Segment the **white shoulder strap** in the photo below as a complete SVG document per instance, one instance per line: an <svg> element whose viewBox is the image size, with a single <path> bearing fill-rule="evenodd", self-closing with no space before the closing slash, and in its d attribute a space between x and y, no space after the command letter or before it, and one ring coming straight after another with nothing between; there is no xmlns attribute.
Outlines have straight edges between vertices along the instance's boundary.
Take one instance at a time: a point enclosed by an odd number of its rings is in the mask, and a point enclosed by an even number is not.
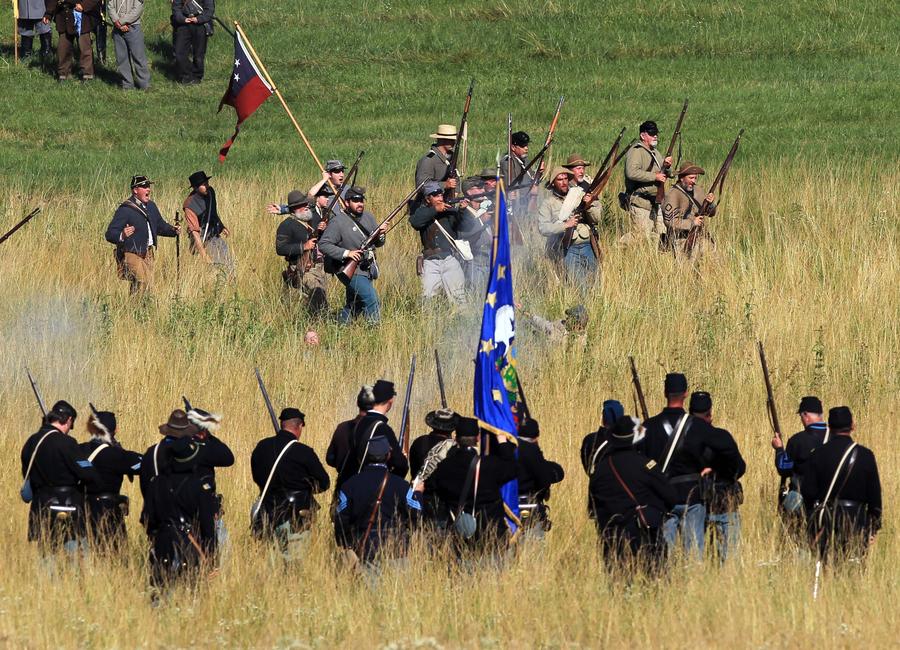
<svg viewBox="0 0 900 650"><path fill-rule="evenodd" d="M589 474L592 476L595 469L596 460L601 452L608 444L609 440L604 440L598 447L592 457L589 465L590 469Z"/></svg>
<svg viewBox="0 0 900 650"><path fill-rule="evenodd" d="M155 445L153 453L154 478L155 477L159 476L158 461L158 450L160 446L162 441L161 441Z"/></svg>
<svg viewBox="0 0 900 650"><path fill-rule="evenodd" d="M835 472L824 500L822 504L827 504L833 492L838 477L844 465L852 451L859 445L855 442L848 447L840 461Z"/></svg>
<svg viewBox="0 0 900 650"><path fill-rule="evenodd" d="M109 444L103 443L96 448L88 457L87 460L92 463L100 452L110 446Z"/></svg>
<svg viewBox="0 0 900 650"><path fill-rule="evenodd" d="M268 490L275 471L282 458L290 446L296 443L298 440L291 440L286 444L277 457L271 469L265 484L261 492L251 517L255 519L261 507Z"/></svg>
<svg viewBox="0 0 900 650"><path fill-rule="evenodd" d="M679 422L676 430L670 442L669 449L662 467L661 472L665 473L671 460L673 453L679 442L680 437L682 434L689 417L689 416L686 412Z"/></svg>
<svg viewBox="0 0 900 650"><path fill-rule="evenodd" d="M29 462L24 479L26 481L28 481L33 464L38 450L43 441L52 433L57 430L54 428L53 430L49 431L42 436L36 445Z"/></svg>

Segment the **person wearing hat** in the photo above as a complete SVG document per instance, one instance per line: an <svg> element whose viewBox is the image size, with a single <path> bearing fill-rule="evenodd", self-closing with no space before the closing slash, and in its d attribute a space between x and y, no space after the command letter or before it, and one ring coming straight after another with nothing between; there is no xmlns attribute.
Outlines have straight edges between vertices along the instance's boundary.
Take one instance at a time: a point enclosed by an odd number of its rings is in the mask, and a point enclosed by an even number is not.
<svg viewBox="0 0 900 650"><path fill-rule="evenodd" d="M191 244L190 249L192 254L198 254L208 264L214 265L229 278L234 277L234 260L225 238L231 233L222 221L218 212L215 189L209 184L210 177L203 171L196 171L189 176L191 191L183 203L185 221Z"/></svg>
<svg viewBox="0 0 900 650"><path fill-rule="evenodd" d="M180 226L172 226L164 220L155 203L150 200L152 180L142 175L134 175L131 180L131 196L118 206L105 233L106 241L116 246L115 257L119 278L130 282L130 294L144 293L152 288L153 278L154 252L159 237L176 237L180 231Z"/></svg>
<svg viewBox="0 0 900 650"><path fill-rule="evenodd" d="M588 494L599 536L602 542L604 559L612 571L623 570L626 574L640 569L652 573L662 569L667 556L667 546L663 534L663 523L667 514L678 502L677 494L656 463L639 452L637 448L645 431L636 418L622 414L609 430L607 447L590 474Z"/></svg>
<svg viewBox="0 0 900 650"><path fill-rule="evenodd" d="M574 177L574 184L586 191L588 190L593 179L586 175L586 168L592 164L579 154L571 154L562 166L571 171Z"/></svg>
<svg viewBox="0 0 900 650"><path fill-rule="evenodd" d="M461 255L457 240L460 236L459 231L463 228L467 201L452 206L444 202L444 189L442 184L436 181L428 181L423 188L423 202L409 217L410 225L419 233L422 246L422 272L423 298L427 301L442 292L453 305L461 305L465 300L465 275L462 268Z"/></svg>
<svg viewBox="0 0 900 650"><path fill-rule="evenodd" d="M550 497L550 486L560 482L566 477L562 466L557 463L546 459L539 445L540 428L537 420L529 417L520 423L518 431L518 479L520 519L525 530L535 537L542 538L544 533L550 529L549 508L546 504Z"/></svg>
<svg viewBox="0 0 900 650"><path fill-rule="evenodd" d="M325 272L337 273L351 258L359 263L356 271L349 281L342 274L337 277L345 287L345 305L339 315L340 322L346 324L360 314L371 322L378 322L380 318L380 302L372 282L379 276L374 250L362 248L368 238L378 230L373 247L384 246L387 223L379 226L373 214L365 209L365 189L355 186L348 189L346 195L346 209L338 212L330 219L326 228L319 240L319 247L325 257Z"/></svg>
<svg viewBox="0 0 900 650"><path fill-rule="evenodd" d="M148 561L151 585L158 590L166 589L179 580L193 580L199 577L202 571L212 569L217 548L215 491L206 478L198 474L196 464L201 444L189 436L172 439L159 454L160 473L143 489L144 509L141 517L150 545ZM180 422L176 421L169 424L180 427Z"/></svg>
<svg viewBox="0 0 900 650"><path fill-rule="evenodd" d="M341 488L342 480L346 479L344 471L352 455L353 434L358 424L374 406L373 386L369 385L363 385L358 394L356 400L357 413L355 417L340 423L335 429L326 452L326 463L338 472L335 484L336 489Z"/></svg>
<svg viewBox="0 0 900 650"><path fill-rule="evenodd" d="M583 438L580 450L580 457L585 473L590 477L595 469L597 461L608 446L609 437L613 426L618 419L624 415L624 406L617 400L609 399L602 402L601 413L601 425L597 430L589 433Z"/></svg>
<svg viewBox="0 0 900 650"><path fill-rule="evenodd" d="M440 124L435 132L430 135L433 140L430 150L417 161L414 178L416 187L428 181L434 181L440 183L443 189L456 189L459 180L451 174L450 163L452 152L457 143L458 136L456 127L448 124ZM410 215L414 214L424 200L424 194L421 190L418 195L410 200L408 207Z"/></svg>
<svg viewBox="0 0 900 650"><path fill-rule="evenodd" d="M595 227L602 217L602 208L599 202L592 200L590 195L569 184L575 179L572 171L558 165L551 171L543 193L538 211L538 230L546 239L546 252L551 260L563 262L567 278L584 285L599 271L599 263L594 248L596 241ZM566 231L572 230L571 241L567 249L564 248ZM576 213L581 207L581 215Z"/></svg>
<svg viewBox="0 0 900 650"><path fill-rule="evenodd" d="M299 291L309 311L314 315L320 314L327 309L326 276L324 269L324 258L318 248L318 240L327 223L311 211L307 195L297 189L288 194L287 203L289 215L279 226L276 232L275 243L276 253L286 259L287 267L282 273L283 285L289 297L293 292Z"/></svg>
<svg viewBox="0 0 900 650"><path fill-rule="evenodd" d="M176 409L171 412L167 421L157 427L162 439L147 449L142 457L140 472L140 487L144 502L144 511L140 517L143 522L147 505L147 491L155 479L165 470L168 459L167 449L173 442L181 438L193 438L201 429L189 420L184 410Z"/></svg>
<svg viewBox="0 0 900 650"><path fill-rule="evenodd" d="M338 482L343 485L349 477L359 473L365 465L366 450L371 439L376 436L382 436L388 440L391 446L391 455L388 464L394 474L405 478L409 468L408 460L399 445L397 437L389 423L387 415L393 407L396 394L394 383L379 378L372 387L373 404L353 432L350 445L351 449L350 456L338 478Z"/></svg>
<svg viewBox="0 0 900 650"><path fill-rule="evenodd" d="M714 467L736 468L743 462L736 446L714 432L707 422L686 412L684 408L688 395L687 377L680 373L668 373L664 381L664 393L667 405L661 413L648 419L644 424L647 436L640 444L639 450L658 464L678 494L677 504L666 520L664 528L667 543L674 548L679 536L685 552L698 559L703 557L707 508L706 497L701 479L710 473Z"/></svg>
<svg viewBox="0 0 900 650"><path fill-rule="evenodd" d="M216 525L217 533L220 544L224 544L227 536L222 516L223 512L223 496L217 492L216 479L216 469L230 467L235 464L235 457L232 451L224 441L216 435L221 427L222 415L204 410L196 407L191 407L186 411L186 416L189 422L197 427L197 431L192 437L201 445L196 460L197 472L208 480L212 486L217 500L216 517Z"/></svg>
<svg viewBox="0 0 900 650"><path fill-rule="evenodd" d="M467 202L462 212L462 224L459 231L460 236L468 241L473 259L463 265L467 290L479 296L484 295L489 280L490 270L490 259L493 243L492 223L493 219L493 199L486 194L483 180L475 175L466 179L462 184L463 194Z"/></svg>
<svg viewBox="0 0 900 650"><path fill-rule="evenodd" d="M404 478L393 473L390 464L393 446L387 438L379 433L369 440L365 453L363 468L359 473L349 478L337 491L336 505L333 519L335 539L338 546L353 553L356 560L370 566L379 557L404 558L407 554L410 530L417 521L422 510L417 494L412 491L409 484Z"/></svg>
<svg viewBox="0 0 900 650"><path fill-rule="evenodd" d="M506 522L506 507L501 494L502 486L517 478L516 445L503 434L492 433L480 428L477 419L462 418L456 434L456 445L448 451L445 459L441 461L426 483L426 490L431 490L450 510L453 521L460 517L460 504L464 511L472 515L477 523L475 533L466 541L476 550L492 556L506 548L510 537L510 530ZM490 453L481 455L478 448L481 434L494 436L490 443Z"/></svg>
<svg viewBox="0 0 900 650"><path fill-rule="evenodd" d="M623 245L644 241L654 242L664 230L663 226L656 213L658 206L654 206L658 183L665 183L667 176L662 170L664 165L672 165L671 157L666 158L658 151L659 133L656 123L649 120L639 125L639 140L627 150L624 162L625 192L619 196L621 207L630 213L632 230L619 240Z"/></svg>
<svg viewBox="0 0 900 650"><path fill-rule="evenodd" d="M476 176L482 180L483 186L486 194L489 198L493 198L495 194L497 182L497 172L496 168L485 167Z"/></svg>
<svg viewBox="0 0 900 650"><path fill-rule="evenodd" d="M685 161L677 172L678 180L666 193L663 203L663 217L666 233L661 238L661 250L675 249L676 255L683 252L688 235L692 229L703 225L705 217L699 213L704 202L708 202L707 216L712 216L716 213L715 196L711 193L704 193L697 185L698 177L706 171L692 162ZM702 254L702 249L712 244L707 234L691 252L692 259Z"/></svg>
<svg viewBox="0 0 900 650"><path fill-rule="evenodd" d="M256 536L277 541L282 553L289 559L295 556L319 506L312 495L328 490L330 480L315 451L300 441L305 425L305 416L298 408L284 408L279 417L280 430L273 436L267 437L258 442L251 455L251 471L253 480L259 488L260 494L252 522L252 528Z"/></svg>
<svg viewBox="0 0 900 650"><path fill-rule="evenodd" d="M456 443L454 434L459 430L466 431L461 417L450 409L440 409L430 412L426 417L426 424L432 428L432 432L416 439L410 449L410 460L413 490L420 493L424 519L442 531L447 528L450 517L449 508L437 496L428 480Z"/></svg>
<svg viewBox="0 0 900 650"><path fill-rule="evenodd" d="M740 534L740 520L739 507L743 502L743 490L739 479L746 473L746 464L740 453L737 443L730 432L713 424L713 402L709 392L698 391L691 394L688 411L692 416L705 422L711 427L711 436L716 439L720 449L727 449L727 453L708 454L709 471L703 478L703 488L706 493L707 525L712 531L719 560L723 562L737 551Z"/></svg>
<svg viewBox="0 0 900 650"><path fill-rule="evenodd" d="M117 424L115 414L107 411L93 411L86 426L91 436L90 440L79 445L81 452L91 463L97 471L99 482L85 489L85 500L89 543L102 550L118 551L123 549L127 539L125 518L129 509L129 498L121 494L121 487L125 476L132 480L141 470L142 455L138 452L125 449L116 438Z"/></svg>
<svg viewBox="0 0 900 650"><path fill-rule="evenodd" d="M327 187L330 192L330 196L333 196L335 191L344 183L345 177L345 167L342 161L338 159L327 160L325 165L321 180L311 187L308 192L308 196L311 202L314 202L315 197L319 196L323 189Z"/></svg>
<svg viewBox="0 0 900 650"><path fill-rule="evenodd" d="M875 455L871 450L855 442L852 437L856 429L852 411L846 406L830 408L828 416L829 441L818 447L806 463L801 490L807 509L813 545L822 559L842 560L863 557L866 551L873 543L882 521L882 491Z"/></svg>
<svg viewBox="0 0 900 650"><path fill-rule="evenodd" d="M507 189L507 193L510 198L510 209L516 214L524 214L529 208L530 201L538 195L537 177L538 181L545 171L545 164L542 160L537 170L533 168L525 171L528 164L528 154L530 137L525 131L519 131L511 134L510 151L500 160L500 173Z"/></svg>
<svg viewBox="0 0 900 650"><path fill-rule="evenodd" d="M27 439L21 451L21 463L23 480L22 499L30 503L28 522L28 540L37 542L43 551L54 552L63 549L68 552L75 552L82 548L85 540L84 491L100 484L100 477L71 434L78 413L70 403L61 400L55 403L45 416L39 430Z"/></svg>
<svg viewBox="0 0 900 650"><path fill-rule="evenodd" d="M824 410L820 399L815 396L803 396L797 410L803 429L789 438L786 447L779 437L773 437L771 444L775 452L775 467L782 480L779 501L782 511L792 524L791 531L798 533L804 520L802 493L802 477L807 463L816 449L829 441L829 430L824 417Z"/></svg>

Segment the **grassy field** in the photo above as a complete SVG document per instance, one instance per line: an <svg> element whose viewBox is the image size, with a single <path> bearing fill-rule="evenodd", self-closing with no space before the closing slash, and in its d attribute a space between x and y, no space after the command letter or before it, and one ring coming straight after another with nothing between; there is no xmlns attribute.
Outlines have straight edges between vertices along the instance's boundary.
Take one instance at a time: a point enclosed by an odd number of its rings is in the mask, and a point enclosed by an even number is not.
<svg viewBox="0 0 900 650"><path fill-rule="evenodd" d="M544 545L524 545L503 571L450 571L441 549L418 549L407 567L366 583L340 568L326 516L317 522L308 558L285 569L251 538L245 526L256 491L249 472L249 452L270 427L251 370L260 366L277 407L296 404L308 414L307 442L323 455L334 424L351 415L358 385L381 376L403 383L412 352L421 359L412 407L416 435L439 400L430 350L441 346L451 406L470 413L472 366L481 302L452 315L442 304L420 308L413 260L418 240L408 227L397 227L381 255L384 321L379 328L314 321L281 303L273 219L263 206L315 181L318 174L274 99L249 119L224 165L215 156L235 124L232 110L215 113L231 63L231 40L219 29L209 49L207 79L198 87L173 83L165 2L148 6L144 25L155 75L150 93L124 93L106 81L61 86L36 66L0 71L0 231L38 204L45 212L0 249L0 422L4 428L0 480L9 515L0 524L0 642L9 647L735 647L883 647L896 645L896 603L898 455L890 425L900 413L898 294L900 247L896 102L900 9L888 4L724 2L707 7L676 2L352 2L221 2L219 16L240 20L323 160L367 151L361 175L376 215L384 215L408 190L414 165L436 123L457 121L468 79L476 77L469 170L491 163L504 137L506 113L540 140L560 94L567 96L554 155L601 156L620 127L656 117L664 144L685 95L692 101L685 127L685 157L715 170L739 127L747 129L722 208L710 227L720 249L696 271L662 256L615 246L625 215L612 207L603 231L604 281L585 299L591 318L586 346L548 343L520 323L519 359L532 410L542 424L542 446L568 473L551 502L554 526ZM117 412L124 446L141 450L158 440L156 428L186 393L196 405L225 413L223 435L239 459L219 475L232 540L220 572L196 593L178 592L160 608L149 608L137 487L129 484L131 546L122 562L100 559L48 569L25 542L26 507L18 501L20 444L39 424L23 365L34 371L48 400L66 397L86 413L88 400ZM626 589L605 574L585 510L586 483L576 454L582 435L597 426L600 402L610 396L630 404L628 354L638 361L652 410L659 409L662 375L678 368L714 396L716 422L734 432L748 463L741 556L724 567L677 562L667 579ZM799 396L817 392L827 405L849 404L858 418L858 439L878 456L886 506L885 527L865 568L825 574L820 599L811 601L813 562L782 535L773 512L776 485L755 346L765 340L783 426L788 432L800 427L793 414ZM161 244L156 299L136 306L114 274L111 248L102 233L133 172L157 178L156 202L170 216L183 198L188 173L201 168L212 174L238 262L237 283L223 288L186 255L177 286L173 241ZM524 308L554 319L583 297L560 281L528 224L530 245L514 252L514 285ZM322 346L304 347L303 334L310 325L320 331ZM339 308L344 292L329 284L331 309ZM0 34L12 34L9 14L0 19ZM606 202L622 184L618 173Z"/></svg>

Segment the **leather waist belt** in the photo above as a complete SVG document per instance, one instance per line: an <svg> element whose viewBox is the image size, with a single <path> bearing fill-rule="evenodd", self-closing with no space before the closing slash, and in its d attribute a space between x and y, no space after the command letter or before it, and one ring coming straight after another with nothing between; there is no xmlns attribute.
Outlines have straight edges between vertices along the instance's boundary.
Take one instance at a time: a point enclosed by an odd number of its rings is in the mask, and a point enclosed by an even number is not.
<svg viewBox="0 0 900 650"><path fill-rule="evenodd" d="M669 481L670 484L678 484L694 482L698 482L701 477L699 473L694 473L696 474L681 475L670 478Z"/></svg>
<svg viewBox="0 0 900 650"><path fill-rule="evenodd" d="M444 259L452 255L452 252L448 250L438 249L423 249L423 255L424 259L429 260Z"/></svg>
<svg viewBox="0 0 900 650"><path fill-rule="evenodd" d="M835 502L835 506L841 508L858 508L864 505L862 502L851 500L838 500Z"/></svg>

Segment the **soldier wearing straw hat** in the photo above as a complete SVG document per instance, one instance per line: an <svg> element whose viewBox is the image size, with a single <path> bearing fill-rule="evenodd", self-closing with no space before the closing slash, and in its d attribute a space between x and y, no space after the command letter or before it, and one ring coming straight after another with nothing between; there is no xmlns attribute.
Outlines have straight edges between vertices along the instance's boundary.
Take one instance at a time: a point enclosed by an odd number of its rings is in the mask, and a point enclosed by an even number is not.
<svg viewBox="0 0 900 650"><path fill-rule="evenodd" d="M706 217L698 213L704 201L709 203L706 216L714 216L716 209L714 193L706 193L697 185L698 177L705 173L705 169L687 160L677 172L678 181L666 192L663 204L663 219L667 232L661 236L661 249L666 250L674 247L676 254L682 252L688 235L692 228L702 226ZM699 256L704 248L713 244L707 235L692 252L692 257Z"/></svg>
<svg viewBox="0 0 900 650"><path fill-rule="evenodd" d="M445 189L456 189L458 180L450 177L450 158L458 138L457 127L447 124L439 124L435 133L429 135L434 141L430 149L417 163L415 173L415 185L418 186L424 182L433 181L440 182ZM421 193L409 202L409 214L413 215L424 200L424 194Z"/></svg>

